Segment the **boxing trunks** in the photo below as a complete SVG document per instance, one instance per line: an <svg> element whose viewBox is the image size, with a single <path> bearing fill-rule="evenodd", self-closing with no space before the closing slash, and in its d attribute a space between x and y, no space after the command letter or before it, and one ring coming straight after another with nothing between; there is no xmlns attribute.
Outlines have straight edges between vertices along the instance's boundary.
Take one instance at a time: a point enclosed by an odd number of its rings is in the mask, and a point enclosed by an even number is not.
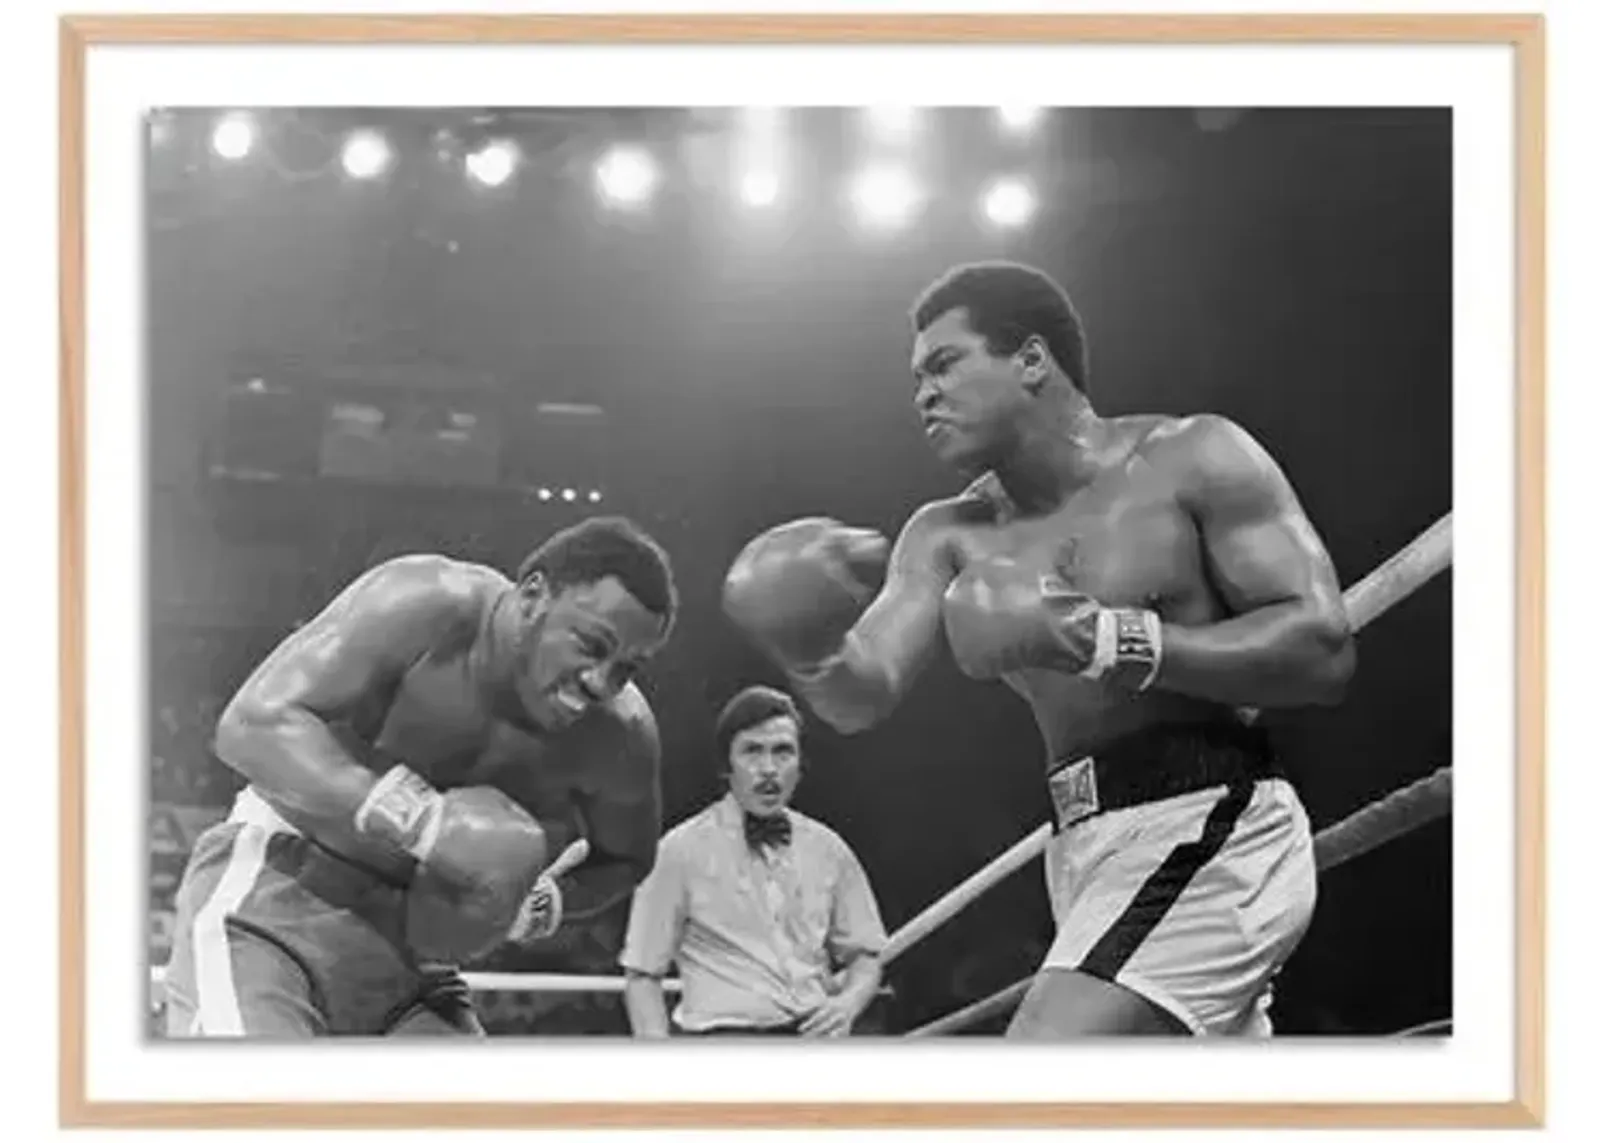
<svg viewBox="0 0 1600 1143"><path fill-rule="evenodd" d="M1056 763L1048 776L1057 826L1045 854L1047 883L1058 934L1041 967L1079 971L1130 989L1170 1013L1194 1034L1269 1035L1271 982L1308 928L1316 901L1316 876L1310 823L1291 784L1282 776L1263 732L1237 724L1149 728L1084 758Z"/></svg>
<svg viewBox="0 0 1600 1143"><path fill-rule="evenodd" d="M204 833L197 841L177 894L173 949L165 984L168 1037L292 1038L328 1035L483 1035L466 987L453 966L419 964L404 946L406 887L330 851L295 830L265 801L248 788L240 794L228 819Z"/></svg>

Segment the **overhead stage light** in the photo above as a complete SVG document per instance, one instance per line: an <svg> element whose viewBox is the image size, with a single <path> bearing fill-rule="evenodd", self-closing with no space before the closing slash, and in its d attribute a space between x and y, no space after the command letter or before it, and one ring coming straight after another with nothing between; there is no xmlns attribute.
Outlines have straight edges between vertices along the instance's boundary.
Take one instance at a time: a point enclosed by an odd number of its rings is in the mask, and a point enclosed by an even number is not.
<svg viewBox="0 0 1600 1143"><path fill-rule="evenodd" d="M342 154L342 165L351 178L366 179L378 176L389 166L392 156L388 143L382 135L375 131L359 130L351 134L346 140Z"/></svg>
<svg viewBox="0 0 1600 1143"><path fill-rule="evenodd" d="M1004 106L997 109L998 117L1003 128L1012 134L1025 134L1032 131L1038 124L1043 114L1043 108L1032 106Z"/></svg>
<svg viewBox="0 0 1600 1143"><path fill-rule="evenodd" d="M740 182L740 196L747 205L754 207L768 207L776 203L779 195L779 180L777 174L770 170L753 170L745 173Z"/></svg>
<svg viewBox="0 0 1600 1143"><path fill-rule="evenodd" d="M612 205L623 206L638 206L648 200L655 186L658 177L655 163L648 153L636 148L626 147L610 151L596 167L596 183L602 198Z"/></svg>
<svg viewBox="0 0 1600 1143"><path fill-rule="evenodd" d="M858 212L865 223L878 227L891 227L906 223L921 204L923 194L908 170L894 166L881 166L867 169L858 175L851 188L851 194Z"/></svg>
<svg viewBox="0 0 1600 1143"><path fill-rule="evenodd" d="M237 161L249 154L256 140L256 126L252 117L241 112L222 117L214 126L211 137L211 147L218 156L226 160Z"/></svg>
<svg viewBox="0 0 1600 1143"><path fill-rule="evenodd" d="M985 215L995 225L1006 228L1021 226L1031 218L1036 207L1035 195L1025 182L1015 179L1003 179L992 184L984 195L983 204Z"/></svg>
<svg viewBox="0 0 1600 1143"><path fill-rule="evenodd" d="M466 156L465 164L468 174L478 182L488 187L498 187L507 182L514 172L517 164L517 151L514 145L505 141L493 141Z"/></svg>

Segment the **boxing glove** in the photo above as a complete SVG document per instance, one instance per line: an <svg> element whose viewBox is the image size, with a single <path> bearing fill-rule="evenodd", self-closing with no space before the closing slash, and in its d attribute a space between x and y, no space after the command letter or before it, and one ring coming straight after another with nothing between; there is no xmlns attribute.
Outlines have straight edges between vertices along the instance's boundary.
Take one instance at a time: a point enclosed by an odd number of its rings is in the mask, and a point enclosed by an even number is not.
<svg viewBox="0 0 1600 1143"><path fill-rule="evenodd" d="M538 821L501 791L486 787L472 787L440 792L404 766L396 766L381 777L356 814L357 831L389 841L418 860L407 898L407 940L415 954L426 959L460 962L482 954L508 938L549 859L547 839Z"/></svg>
<svg viewBox="0 0 1600 1143"><path fill-rule="evenodd" d="M788 671L805 673L838 651L844 637L873 596L869 578L880 574L888 553L888 540L873 530L848 527L832 519L814 517L797 520L772 528L749 542L732 563L723 584L723 607L732 622Z"/></svg>
<svg viewBox="0 0 1600 1143"><path fill-rule="evenodd" d="M959 669L974 679L988 679L1023 668L1057 670L1094 679L1104 678L1137 691L1149 686L1160 663L1161 625L1154 612L1136 608L1107 608L1052 573L1044 573L1008 557L993 557L970 564L946 591L942 612L947 640Z"/></svg>

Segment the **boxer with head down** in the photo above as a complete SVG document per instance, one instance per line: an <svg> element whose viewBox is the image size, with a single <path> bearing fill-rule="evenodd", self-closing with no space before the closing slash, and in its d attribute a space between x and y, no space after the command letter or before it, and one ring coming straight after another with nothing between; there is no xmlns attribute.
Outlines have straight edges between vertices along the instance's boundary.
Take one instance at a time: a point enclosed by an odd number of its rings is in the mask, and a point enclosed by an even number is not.
<svg viewBox="0 0 1600 1143"><path fill-rule="evenodd" d="M247 680L221 716L215 738L216 755L249 781L228 819L199 838L179 890L174 948L166 982L168 1035L273 1037L483 1033L455 967L502 945L548 937L563 920L595 913L626 896L651 868L660 829L659 744L652 710L631 678L668 638L678 602L667 556L651 538L622 518L593 518L557 533L526 558L513 583L494 569L431 555L397 557L365 573L277 647ZM581 833L589 858L572 873L553 878L547 868Z"/></svg>
<svg viewBox="0 0 1600 1143"><path fill-rule="evenodd" d="M914 402L931 448L972 482L963 494L921 506L890 547L879 534L817 517L780 526L749 543L723 585L726 611L787 673L794 690L839 731L861 731L886 718L941 646L971 678L1004 680L1029 703L1041 734L1057 829L1045 861L1058 935L1009 1029L1014 1037L1053 1038L1106 1033L1264 1033L1271 981L1308 926L1316 895L1310 824L1263 737L1235 709L1337 703L1354 666L1354 648L1334 569L1283 472L1246 430L1219 415L1100 417L1089 400L1084 332L1067 294L1042 272L1009 262L954 267L925 291L912 309ZM881 591L867 586L888 560Z"/></svg>

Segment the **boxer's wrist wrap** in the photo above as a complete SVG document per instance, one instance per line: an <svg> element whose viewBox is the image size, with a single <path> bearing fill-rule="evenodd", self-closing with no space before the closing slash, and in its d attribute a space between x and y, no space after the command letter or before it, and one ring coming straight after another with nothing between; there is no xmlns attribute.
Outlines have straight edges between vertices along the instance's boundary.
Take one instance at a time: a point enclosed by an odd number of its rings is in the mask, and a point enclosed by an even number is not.
<svg viewBox="0 0 1600 1143"><path fill-rule="evenodd" d="M1098 615L1094 656L1089 665L1079 672L1084 678L1099 679L1115 669L1127 668L1135 690L1143 691L1151 684L1159 668L1162 654L1162 632L1160 619L1154 611L1131 608L1102 608Z"/></svg>
<svg viewBox="0 0 1600 1143"><path fill-rule="evenodd" d="M561 924L563 913L563 897L560 887L554 879L546 875L540 877L520 905L508 935L509 940L514 943L546 938L554 934Z"/></svg>
<svg viewBox="0 0 1600 1143"><path fill-rule="evenodd" d="M383 840L406 852L419 861L425 861L431 853L439 835L443 805L441 795L424 779L403 765L395 765L378 779L355 814L354 824L357 831Z"/></svg>

